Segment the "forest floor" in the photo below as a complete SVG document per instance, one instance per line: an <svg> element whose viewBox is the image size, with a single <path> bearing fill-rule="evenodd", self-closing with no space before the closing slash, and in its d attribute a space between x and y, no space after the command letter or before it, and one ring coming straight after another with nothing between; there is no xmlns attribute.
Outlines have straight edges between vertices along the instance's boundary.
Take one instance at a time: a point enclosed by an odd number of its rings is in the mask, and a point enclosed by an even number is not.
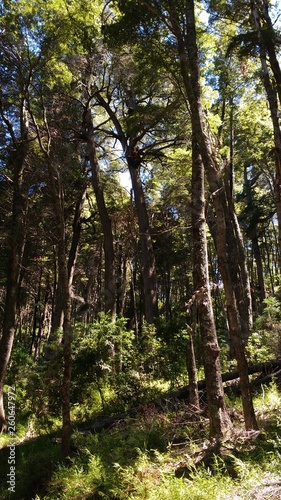
<svg viewBox="0 0 281 500"><path fill-rule="evenodd" d="M74 430L72 440L72 456L68 464L60 461L60 445L59 432L36 432L29 426L28 430L22 427L17 438L10 440L7 435L0 436L0 500L57 500L61 499L82 500L232 500L281 500L281 394L274 382L270 385L256 392L254 402L260 430L256 432L244 432L240 398L227 396L227 400L234 426L233 437L219 445L210 442L208 438L208 420L206 411L194 412L183 402L178 401L161 408L153 403L141 405L138 413L115 422L110 428L95 433L79 429ZM12 442L16 443L15 460L15 492L8 490L7 475L11 472Z"/></svg>

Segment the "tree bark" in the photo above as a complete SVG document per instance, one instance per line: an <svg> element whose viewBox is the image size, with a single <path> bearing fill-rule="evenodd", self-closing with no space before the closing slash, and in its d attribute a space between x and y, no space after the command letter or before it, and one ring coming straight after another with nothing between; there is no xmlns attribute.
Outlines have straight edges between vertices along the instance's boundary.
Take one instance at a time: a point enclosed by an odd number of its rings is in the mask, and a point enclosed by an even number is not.
<svg viewBox="0 0 281 500"><path fill-rule="evenodd" d="M234 172L234 108L233 99L230 99L229 105L230 107L230 121L229 125L230 145L230 154L229 161L225 163L225 183L224 181L226 196L226 209L225 213L228 239L228 260L238 311L240 316L240 320L243 338L246 342L253 327L253 316L251 290L248 270L247 269L243 238L235 211L233 196Z"/></svg>
<svg viewBox="0 0 281 500"><path fill-rule="evenodd" d="M72 286L75 268L78 254L78 250L79 244L82 228L82 223L83 213L86 196L86 192L87 186L85 181L82 181L81 191L78 194L72 226L72 237L71 244L68 257L67 268L68 268L69 284L70 288Z"/></svg>
<svg viewBox="0 0 281 500"><path fill-rule="evenodd" d="M260 250L258 234L257 228L256 224L252 225L250 220L251 230L247 232L248 238L249 236L252 242L252 250L254 258L256 263L258 283L258 292L260 304L260 312L262 309L262 303L266 296L263 267L262 259ZM249 207L253 207L254 203L252 193L251 181L248 178L247 165L245 165L244 170L244 189L246 197L247 205Z"/></svg>
<svg viewBox="0 0 281 500"><path fill-rule="evenodd" d="M224 438L230 434L232 426L226 408L221 373L219 355L220 351L217 339L215 323L212 306L209 280L205 212L204 175L204 169L195 133L193 131L192 152L192 221L193 243L193 279L200 327L202 346L202 354L205 374L209 416L210 422L210 438L220 439Z"/></svg>
<svg viewBox="0 0 281 500"><path fill-rule="evenodd" d="M276 35L269 13L269 5L267 0L262 0L261 2L260 9L261 17L264 22L262 27L263 27L261 34L263 35L263 39L269 58L270 64L274 77L276 85L276 90L278 95L280 106L281 104L281 72L279 63L276 52L276 48L275 43Z"/></svg>

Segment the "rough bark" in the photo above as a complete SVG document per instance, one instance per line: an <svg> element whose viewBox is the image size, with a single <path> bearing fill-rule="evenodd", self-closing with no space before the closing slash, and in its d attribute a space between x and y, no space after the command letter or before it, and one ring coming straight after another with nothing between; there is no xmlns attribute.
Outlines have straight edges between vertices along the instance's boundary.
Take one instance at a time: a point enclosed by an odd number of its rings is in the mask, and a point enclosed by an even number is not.
<svg viewBox="0 0 281 500"><path fill-rule="evenodd" d="M253 237L252 238L252 245L253 253L256 263L257 272L258 286L258 292L260 304L262 304L262 303L266 297L266 292L264 280L263 264L258 238L256 230L255 229Z"/></svg>
<svg viewBox="0 0 281 500"><path fill-rule="evenodd" d="M252 249L253 255L255 259L257 271L259 299L261 305L266 296L266 293L264 279L263 265L262 258L260 250L258 234L256 223L255 225L251 224L251 231L248 230L248 235L251 239L252 243ZM247 171L247 167L245 164L244 171L244 188L248 207L253 207L253 200L250 180L248 178Z"/></svg>
<svg viewBox="0 0 281 500"><path fill-rule="evenodd" d="M232 426L227 411L225 403L221 374L219 353L220 351L217 339L215 322L213 313L208 271L208 262L205 211L204 174L204 169L195 133L193 133L192 152L192 221L193 243L193 280L195 292L200 328L202 347L202 353L205 375L211 438L220 439L224 438L230 434Z"/></svg>
<svg viewBox="0 0 281 500"><path fill-rule="evenodd" d="M42 275L42 267L41 265L40 270L37 291L34 303L33 322L32 333L32 337L29 352L30 356L32 354L36 340L36 334L38 326L40 327L39 323L41 314L40 307L41 297Z"/></svg>
<svg viewBox="0 0 281 500"><path fill-rule="evenodd" d="M100 177L100 170L97 157L94 133L94 127L91 115L91 111L89 107L84 114L84 131L87 143L87 155L90 161L92 177L91 176L92 184L94 190L103 231L103 242L105 265L104 287L105 305L105 312L110 313L114 317L116 310L116 295L115 272L114 250L114 246L111 220L105 202L103 188Z"/></svg>
<svg viewBox="0 0 281 500"><path fill-rule="evenodd" d="M51 327L51 331L49 340L52 341L56 339L61 333L63 326L63 322L62 299L62 295L60 283L58 279L58 253L57 244L54 244L53 258L54 264L54 280L52 294L52 310Z"/></svg>
<svg viewBox="0 0 281 500"><path fill-rule="evenodd" d="M281 74L280 65L277 56L276 51L276 47L275 43L277 37L269 13L269 4L267 0L262 0L261 2L257 2L257 5L260 4L260 14L263 20L263 28L262 32L263 36L263 40L269 57L270 66L273 73L276 85L276 89L278 96L280 104L281 106ZM278 42L280 45L280 37Z"/></svg>
<svg viewBox="0 0 281 500"><path fill-rule="evenodd" d="M230 138L230 154L229 161L225 161L225 180L224 184L226 195L225 213L228 239L228 262L238 310L240 316L240 320L243 338L247 341L249 335L252 330L253 324L253 316L251 290L248 270L247 269L243 238L235 211L233 196L234 170L234 130L233 107L232 99L230 99L230 128L229 132Z"/></svg>

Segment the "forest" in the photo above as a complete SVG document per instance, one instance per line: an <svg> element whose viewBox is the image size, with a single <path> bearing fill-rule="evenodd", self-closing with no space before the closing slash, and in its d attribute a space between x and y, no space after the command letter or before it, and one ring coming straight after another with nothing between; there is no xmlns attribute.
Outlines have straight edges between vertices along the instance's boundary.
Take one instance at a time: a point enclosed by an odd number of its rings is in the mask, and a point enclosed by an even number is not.
<svg viewBox="0 0 281 500"><path fill-rule="evenodd" d="M39 500L79 499L136 500L281 500L281 46L281 9L278 1L252 0L0 0L0 499Z"/></svg>

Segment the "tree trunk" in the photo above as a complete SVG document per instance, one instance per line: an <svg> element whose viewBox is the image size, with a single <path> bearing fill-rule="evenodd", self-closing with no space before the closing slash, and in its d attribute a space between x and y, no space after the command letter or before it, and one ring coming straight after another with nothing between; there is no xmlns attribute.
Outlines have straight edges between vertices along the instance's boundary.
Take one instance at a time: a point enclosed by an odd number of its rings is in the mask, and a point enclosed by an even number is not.
<svg viewBox="0 0 281 500"><path fill-rule="evenodd" d="M237 246L236 238L233 224L227 225L231 218L231 214L227 205L225 189L223 185L219 166L216 159L216 154L202 105L199 63L199 58L196 37L196 30L193 0L186 0L186 31L188 35L184 38L174 10L170 11L170 18L178 44L178 49L180 58L181 72L190 108L193 131L198 142L199 150L208 180L211 192L211 197L215 211L215 220L216 246L220 271L223 280L227 306L230 333L235 351L239 370L241 374L242 400L246 429L256 429L257 425L253 407L243 341L238 307L232 280L233 273L240 274L236 267L239 260L238 254L232 262L233 270L229 266L230 248L235 240L235 245L231 250Z"/></svg>
<svg viewBox="0 0 281 500"><path fill-rule="evenodd" d="M252 229L247 231L247 236L251 239L252 243L252 252L256 263L258 283L258 291L260 306L260 313L262 309L262 303L266 296L265 292L265 288L263 266L262 259L259 245L257 227L251 223L251 219L248 224ZM248 208L252 209L254 207L254 203L252 193L252 187L251 182L248 178L247 164L244 167L244 187L243 187L245 194Z"/></svg>
<svg viewBox="0 0 281 500"><path fill-rule="evenodd" d="M155 260L148 216L146 206L144 193L140 176L140 166L138 160L134 161L133 152L127 158L132 183L140 233L141 250L142 260L142 271L144 287L145 318L148 323L153 323L158 316L158 303L156 281L156 269Z"/></svg>
<svg viewBox="0 0 281 500"><path fill-rule="evenodd" d="M260 11L265 22L263 28L263 38L269 58L270 64L274 77L276 85L276 89L278 96L280 104L281 106L281 72L279 63L276 52L276 47L274 42L276 37L276 33L275 33L269 13L269 5L267 0L262 0L262 3Z"/></svg>
<svg viewBox="0 0 281 500"><path fill-rule="evenodd" d="M4 383L13 345L15 329L18 290L18 286L25 240L25 232L27 204L27 198L23 188L23 179L26 159L28 152L28 123L24 100L22 100L20 121L21 123L21 136L20 141L14 143L15 150L14 163L13 188L12 213L11 218L10 232L8 240L9 255L7 267L7 277L6 296L3 321L2 334L0 341L0 434L4 429L6 424L3 397Z"/></svg>
<svg viewBox="0 0 281 500"><path fill-rule="evenodd" d="M68 457L70 453L70 434L71 430L70 407L70 391L72 364L71 345L72 337L71 314L71 294L67 261L66 237L65 228L63 189L61 184L60 175L58 171L53 163L52 158L48 157L48 167L50 190L52 198L54 212L56 220L56 233L58 253L58 282L60 286L62 304L63 320L63 369L62 392L62 454L64 458Z"/></svg>
<svg viewBox="0 0 281 500"><path fill-rule="evenodd" d="M63 322L62 299L62 295L60 283L58 279L58 251L57 244L55 244L53 253L54 265L54 280L52 298L52 310L51 327L51 331L49 341L53 341L60 335L63 328Z"/></svg>
<svg viewBox="0 0 281 500"><path fill-rule="evenodd" d="M164 280L165 298L165 315L166 321L170 321L172 318L172 312L170 298L171 300L171 271L170 266L164 276Z"/></svg>
<svg viewBox="0 0 281 500"><path fill-rule="evenodd" d="M251 0L251 8L254 25L256 29L258 37L259 45L260 58L262 69L263 81L269 105L273 127L275 151L276 177L275 178L275 201L277 210L278 228L279 265L279 269L281 269L281 133L279 123L278 102L277 93L271 80L267 63L267 52L270 52L270 61L272 66L272 60L274 49L269 39L266 43L265 41L262 29L260 15L256 3ZM281 78L279 65L277 60L278 68L274 65L273 70L275 78L275 83L279 93L279 100L281 97ZM271 47L267 47L269 43ZM267 38L271 39L268 35Z"/></svg>
<svg viewBox="0 0 281 500"><path fill-rule="evenodd" d="M230 277L239 316L239 320L241 325L242 337L245 343L246 343L253 327L253 317L251 291L249 275L246 263L246 257L244 247L244 243L235 211L234 204L232 199L227 198L228 203L225 206L226 235L227 247L224 248L224 252L227 249L226 259L229 270ZM217 237L220 238L220 228L217 226ZM223 251L223 246L221 250Z"/></svg>
<svg viewBox="0 0 281 500"><path fill-rule="evenodd" d="M92 177L91 176L92 184L96 198L100 218L103 230L103 243L105 263L104 295L105 297L105 312L111 314L113 318L116 313L116 292L115 273L114 250L114 246L111 220L109 216L105 202L103 188L100 177L100 171L96 152L96 148L94 136L94 128L90 109L88 108L84 114L84 129L87 142L87 154L90 161Z"/></svg>
<svg viewBox="0 0 281 500"><path fill-rule="evenodd" d="M262 259L258 239L256 228L255 227L254 233L252 236L252 244L253 254L255 259L257 271L258 285L258 292L260 304L261 304L260 311L262 310L262 304L266 296L263 267Z"/></svg>
<svg viewBox="0 0 281 500"><path fill-rule="evenodd" d="M82 220L84 207L86 196L86 190L87 186L85 181L81 181L83 182L80 193L78 193L78 198L76 204L75 212L73 221L72 226L72 239L68 257L67 268L68 268L69 284L70 288L71 288L73 280L76 263L78 252L79 243L82 229Z"/></svg>
<svg viewBox="0 0 281 500"><path fill-rule="evenodd" d="M194 339L196 334L197 322L197 311L196 304L192 304L191 310L192 320L192 325L189 330L189 337L187 341L186 350L186 362L188 375L189 387L189 400L191 405L196 408L200 408L199 396L198 385L197 373L195 352L194 347Z"/></svg>
<svg viewBox="0 0 281 500"><path fill-rule="evenodd" d="M41 313L40 306L41 298L42 276L42 267L41 265L40 270L39 279L37 291L34 303L33 321L32 332L32 337L29 352L31 356L34 349L34 348L36 340L36 334L37 328L40 328L40 321Z"/></svg>
<svg viewBox="0 0 281 500"><path fill-rule="evenodd" d="M193 132L192 151L192 221L193 243L193 280L199 320L202 344L202 354L205 374L209 416L210 422L210 438L220 439L224 438L230 434L232 426L227 411L225 403L223 386L221 376L219 353L220 353L216 332L215 322L213 313L208 271L208 263L206 231L205 208L204 179L204 169L199 150L196 136Z"/></svg>
<svg viewBox="0 0 281 500"><path fill-rule="evenodd" d="M158 302L156 280L156 272L155 259L150 230L149 220L147 212L144 193L140 176L140 171L141 159L138 150L138 137L128 137L124 131L120 122L116 114L111 108L109 102L106 101L98 91L96 97L100 105L106 110L116 129L121 146L127 162L131 178L135 202L140 233L141 248L142 256L142 271L144 287L145 313L145 318L148 323L153 323L159 314L158 307Z"/></svg>
<svg viewBox="0 0 281 500"><path fill-rule="evenodd" d="M228 239L228 250L229 254L228 258L229 268L233 285L237 306L240 317L240 321L244 339L246 342L253 327L253 317L251 291L249 275L247 268L246 259L243 240L239 225L235 211L233 196L234 172L234 109L233 100L230 98L230 122L229 126L230 144L230 154L229 161L225 163L225 188L227 200L225 213Z"/></svg>

